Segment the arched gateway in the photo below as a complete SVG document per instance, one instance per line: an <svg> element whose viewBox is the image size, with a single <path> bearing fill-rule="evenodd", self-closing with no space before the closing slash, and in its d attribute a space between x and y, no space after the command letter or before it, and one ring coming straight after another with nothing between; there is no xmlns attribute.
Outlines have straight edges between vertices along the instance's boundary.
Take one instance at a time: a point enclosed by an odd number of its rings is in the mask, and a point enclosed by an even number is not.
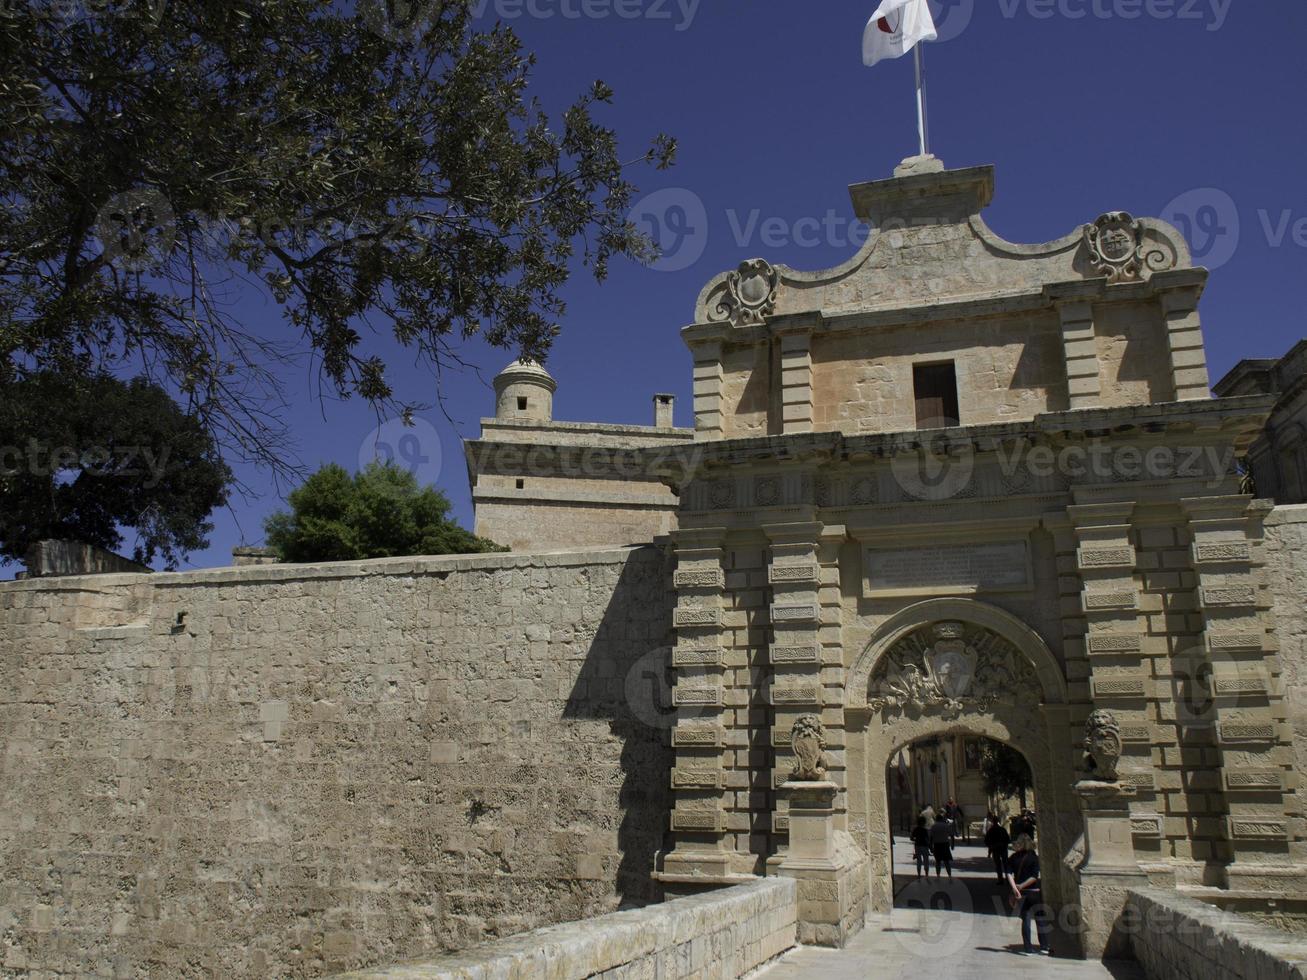
<svg viewBox="0 0 1307 980"><path fill-rule="evenodd" d="M883 775L887 764L899 749L924 737L962 733L990 738L1016 747L1031 764L1037 794L1049 798L1049 817L1074 803L1057 788L1073 783L1065 683L1060 667L1042 639L1016 617L991 605L968 599L945 598L913 603L880 625L848 673L845 708L849 766L849 824L860 830L869 860L870 910L887 911L893 903L892 863L888 848L888 810ZM1064 879L1065 834L1071 822L1051 819L1039 838L1049 897L1059 903L1074 890Z"/></svg>
<svg viewBox="0 0 1307 980"><path fill-rule="evenodd" d="M1244 494L1230 465L1264 427L1267 406L1244 399L1210 399L1197 306L1207 273L1194 267L1182 236L1166 223L1112 211L1043 246L1003 243L981 216L995 190L990 168L946 169L932 158L906 160L891 179L851 187L855 215L875 230L859 252L839 268L807 273L753 259L707 283L683 336L694 358L694 441L649 450L640 458L675 493L671 817L657 875L671 891L789 870L808 875L799 918L818 923L817 939L841 943L867 910L891 906L884 767L894 750L924 736L966 732L1012 744L1033 766L1046 896L1085 915L1081 946L1092 956L1107 951L1128 889L1140 883L1275 890L1307 883L1307 848L1265 563L1264 506ZM791 730L821 722L826 757L819 780L796 779ZM1095 779L1080 771L1088 719L1097 718L1114 754Z"/></svg>

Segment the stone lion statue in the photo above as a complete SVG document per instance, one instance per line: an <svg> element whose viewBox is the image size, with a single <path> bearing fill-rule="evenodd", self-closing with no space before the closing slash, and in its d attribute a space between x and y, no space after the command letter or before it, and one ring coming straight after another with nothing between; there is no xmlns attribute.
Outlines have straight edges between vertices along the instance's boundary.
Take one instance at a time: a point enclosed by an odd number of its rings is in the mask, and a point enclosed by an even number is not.
<svg viewBox="0 0 1307 980"><path fill-rule="evenodd" d="M820 717L814 714L806 714L797 719L792 728L791 743L796 759L790 778L795 781L806 782L824 781L827 770L824 754L826 742Z"/></svg>
<svg viewBox="0 0 1307 980"><path fill-rule="evenodd" d="M1086 723L1084 746L1085 750L1084 770L1094 778L1106 782L1115 782L1118 777L1118 765L1122 750L1120 727L1112 712L1100 709L1092 712Z"/></svg>

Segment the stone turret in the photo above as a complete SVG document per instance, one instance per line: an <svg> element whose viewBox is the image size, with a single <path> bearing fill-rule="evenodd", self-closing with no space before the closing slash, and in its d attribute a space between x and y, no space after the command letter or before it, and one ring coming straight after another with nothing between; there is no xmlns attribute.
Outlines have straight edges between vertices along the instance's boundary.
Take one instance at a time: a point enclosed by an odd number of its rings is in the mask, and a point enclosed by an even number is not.
<svg viewBox="0 0 1307 980"><path fill-rule="evenodd" d="M548 422L552 420L552 401L557 383L545 369L534 361L519 359L509 364L493 381L496 394L496 420L511 420L516 419Z"/></svg>

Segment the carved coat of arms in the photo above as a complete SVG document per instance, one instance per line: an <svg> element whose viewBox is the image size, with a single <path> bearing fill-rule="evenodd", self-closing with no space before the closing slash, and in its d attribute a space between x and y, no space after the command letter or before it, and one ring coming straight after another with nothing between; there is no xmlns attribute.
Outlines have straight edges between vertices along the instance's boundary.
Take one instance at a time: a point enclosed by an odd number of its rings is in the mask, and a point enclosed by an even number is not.
<svg viewBox="0 0 1307 980"><path fill-rule="evenodd" d="M906 638L887 654L872 679L868 702L873 711L885 708L917 714L936 710L952 718L967 708L984 711L998 703L1037 704L1041 699L1040 686L1029 664L1005 641L983 630L968 640L964 623L946 622L935 624L927 634L923 631Z"/></svg>

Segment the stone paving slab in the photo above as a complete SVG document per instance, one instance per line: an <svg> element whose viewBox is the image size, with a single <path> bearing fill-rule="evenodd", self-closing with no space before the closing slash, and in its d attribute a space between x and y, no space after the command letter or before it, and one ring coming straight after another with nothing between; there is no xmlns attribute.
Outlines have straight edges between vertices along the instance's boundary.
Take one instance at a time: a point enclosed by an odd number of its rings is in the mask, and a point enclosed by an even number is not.
<svg viewBox="0 0 1307 980"><path fill-rule="evenodd" d="M1076 959L1021 955L1020 919L1006 914L1002 894L982 847L958 846L955 850L954 879L917 879L910 862L910 846L901 837L894 840L896 907L890 915L869 916L866 928L842 951L803 946L785 954L774 964L755 973L750 980L881 980L939 978L950 980L979 980L1038 977L1054 980L1145 980L1138 964L1089 962Z"/></svg>

